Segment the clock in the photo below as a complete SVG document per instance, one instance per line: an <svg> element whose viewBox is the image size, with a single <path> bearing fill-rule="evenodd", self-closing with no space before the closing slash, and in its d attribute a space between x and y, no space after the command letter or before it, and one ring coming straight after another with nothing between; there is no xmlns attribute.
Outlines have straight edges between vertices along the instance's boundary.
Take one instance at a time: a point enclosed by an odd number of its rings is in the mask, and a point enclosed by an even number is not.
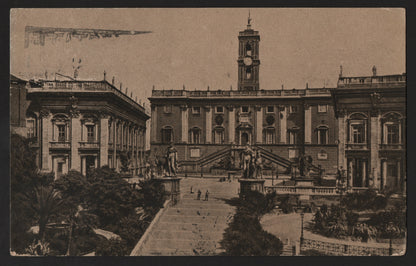
<svg viewBox="0 0 416 266"><path fill-rule="evenodd" d="M244 59L244 63L246 66L250 66L252 64L252 60L251 57L245 57Z"/></svg>

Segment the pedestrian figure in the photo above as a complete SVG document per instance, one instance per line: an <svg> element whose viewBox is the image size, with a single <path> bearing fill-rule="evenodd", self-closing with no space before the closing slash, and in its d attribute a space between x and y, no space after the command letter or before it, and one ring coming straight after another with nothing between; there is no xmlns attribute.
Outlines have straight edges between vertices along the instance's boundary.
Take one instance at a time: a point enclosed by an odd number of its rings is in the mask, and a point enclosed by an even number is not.
<svg viewBox="0 0 416 266"><path fill-rule="evenodd" d="M201 194L201 192L198 188L197 196L197 200L200 200Z"/></svg>
<svg viewBox="0 0 416 266"><path fill-rule="evenodd" d="M209 201L208 200L209 193L208 190L206 190L205 197L205 201Z"/></svg>
<svg viewBox="0 0 416 266"><path fill-rule="evenodd" d="M133 185L133 189L137 188L136 187L136 182L134 182Z"/></svg>
<svg viewBox="0 0 416 266"><path fill-rule="evenodd" d="M195 193L193 191L193 186L191 186L190 191L191 194Z"/></svg>

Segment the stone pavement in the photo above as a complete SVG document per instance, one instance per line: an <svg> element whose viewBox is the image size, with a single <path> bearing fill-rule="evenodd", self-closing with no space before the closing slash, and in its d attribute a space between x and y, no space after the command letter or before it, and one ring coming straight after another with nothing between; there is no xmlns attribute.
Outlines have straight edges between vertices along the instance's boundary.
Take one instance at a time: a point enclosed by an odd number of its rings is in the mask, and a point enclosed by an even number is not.
<svg viewBox="0 0 416 266"><path fill-rule="evenodd" d="M215 255L222 252L219 242L222 240L222 236L235 211L234 207L227 204L225 200L238 197L238 192L239 184L237 180L230 182L220 182L216 179L188 178L181 179L180 189L182 198L176 206L169 206L165 211L149 233L148 239L140 250L132 256L149 256L156 255L167 256L171 255L176 256L189 255ZM209 201L203 201L207 189L209 192ZM197 192L199 188L201 191L201 200L197 200ZM194 193L190 192L192 186Z"/></svg>

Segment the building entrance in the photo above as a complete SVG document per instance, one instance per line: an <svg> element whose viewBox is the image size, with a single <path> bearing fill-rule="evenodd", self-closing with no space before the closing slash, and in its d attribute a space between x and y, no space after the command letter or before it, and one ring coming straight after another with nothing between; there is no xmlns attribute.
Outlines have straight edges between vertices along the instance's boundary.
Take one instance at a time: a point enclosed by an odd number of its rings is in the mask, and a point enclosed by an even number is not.
<svg viewBox="0 0 416 266"><path fill-rule="evenodd" d="M348 166L349 186L356 187L367 187L369 186L368 181L368 166L368 159L366 158L352 158L348 160Z"/></svg>

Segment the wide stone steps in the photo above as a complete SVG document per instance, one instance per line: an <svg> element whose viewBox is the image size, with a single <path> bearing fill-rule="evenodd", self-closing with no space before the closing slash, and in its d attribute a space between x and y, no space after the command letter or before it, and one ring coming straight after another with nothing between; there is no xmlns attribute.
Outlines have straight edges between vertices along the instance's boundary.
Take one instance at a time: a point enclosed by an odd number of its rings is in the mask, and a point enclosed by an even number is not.
<svg viewBox="0 0 416 266"><path fill-rule="evenodd" d="M216 179L195 179L190 178L181 180L181 198L176 206L168 206L159 219L148 233L148 237L139 251L136 255L161 256L184 256L207 255L217 255L224 251L221 248L220 242L223 238L223 234L235 212L235 207L228 204L227 201L232 198L239 197L237 193L239 185L237 182L220 182ZM204 201L206 189L210 192L208 201ZM197 192L199 188L201 191L201 199L197 201ZM194 193L189 193L192 185Z"/></svg>

